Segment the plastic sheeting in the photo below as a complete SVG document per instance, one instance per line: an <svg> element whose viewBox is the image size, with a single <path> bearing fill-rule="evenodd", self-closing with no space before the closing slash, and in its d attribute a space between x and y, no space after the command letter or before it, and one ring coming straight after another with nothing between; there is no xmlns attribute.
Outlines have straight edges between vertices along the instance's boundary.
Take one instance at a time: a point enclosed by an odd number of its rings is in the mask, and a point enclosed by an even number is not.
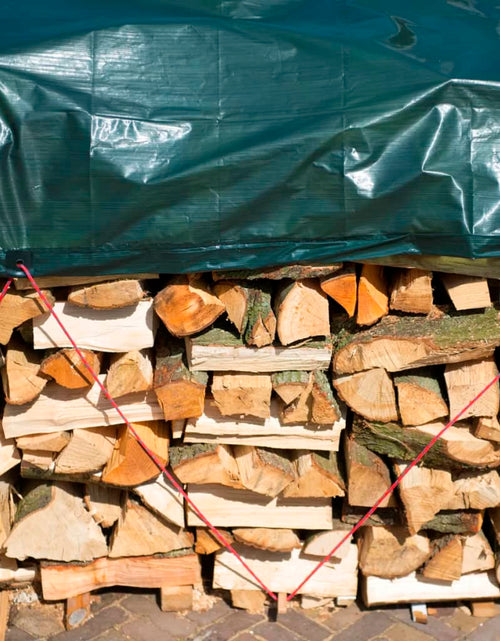
<svg viewBox="0 0 500 641"><path fill-rule="evenodd" d="M218 268L252 268L287 262L322 262L410 253L445 254L474 258L500 256L499 178L500 174L500 12L496 3L482 0L361 0L357 2L328 0L72 0L26 1L22 3L3 2L0 9L0 272L14 274L16 260L22 257L36 275L56 273L180 272Z"/></svg>

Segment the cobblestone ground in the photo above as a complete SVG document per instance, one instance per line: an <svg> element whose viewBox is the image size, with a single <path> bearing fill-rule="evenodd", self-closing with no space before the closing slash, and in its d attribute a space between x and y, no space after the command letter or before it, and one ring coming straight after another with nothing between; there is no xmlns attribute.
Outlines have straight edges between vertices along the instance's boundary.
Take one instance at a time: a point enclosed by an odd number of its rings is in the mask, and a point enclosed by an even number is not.
<svg viewBox="0 0 500 641"><path fill-rule="evenodd" d="M451 607L436 607L435 615L430 616L427 625L412 623L408 606L402 606L367 611L354 604L346 608L307 610L294 607L275 621L270 620L269 613L254 614L232 609L222 598L217 598L212 609L181 614L163 612L158 608L155 592L103 591L93 597L92 618L82 626L70 631L63 631L61 620L62 606L13 606L6 641L26 641L52 639L61 641L305 641L500 641L500 605L497 617L484 619L471 616L467 606L458 604Z"/></svg>

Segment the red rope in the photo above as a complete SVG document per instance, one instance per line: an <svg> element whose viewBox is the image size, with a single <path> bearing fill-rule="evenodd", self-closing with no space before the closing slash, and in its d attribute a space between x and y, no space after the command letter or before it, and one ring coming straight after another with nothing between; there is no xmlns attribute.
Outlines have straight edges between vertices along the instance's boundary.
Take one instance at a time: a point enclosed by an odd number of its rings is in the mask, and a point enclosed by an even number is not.
<svg viewBox="0 0 500 641"><path fill-rule="evenodd" d="M5 284L0 294L0 303L1 303L11 285L13 281L12 277L11 279L10 277Z"/></svg>
<svg viewBox="0 0 500 641"><path fill-rule="evenodd" d="M26 266L20 263L17 265L24 273L42 300L77 353L86 368L103 393L117 412L139 444L150 457L175 488L184 498L195 513L205 524L215 536L219 542L237 558L242 565L272 599L277 600L277 595L266 586L258 577L232 546L217 529L202 513L190 498L184 489L167 469L165 465L160 461L152 450L149 449L136 432L117 404L99 379L97 375L65 328L52 306L38 286ZM5 291L9 288L6 285Z"/></svg>

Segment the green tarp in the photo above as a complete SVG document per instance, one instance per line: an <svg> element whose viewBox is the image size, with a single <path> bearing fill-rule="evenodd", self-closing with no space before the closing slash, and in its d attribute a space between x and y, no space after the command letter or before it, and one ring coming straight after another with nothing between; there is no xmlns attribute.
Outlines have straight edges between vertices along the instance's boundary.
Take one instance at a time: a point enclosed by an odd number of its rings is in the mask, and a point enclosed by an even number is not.
<svg viewBox="0 0 500 641"><path fill-rule="evenodd" d="M360 0L356 2L328 0L72 0L26 0L22 3L4 2L0 8L0 272L16 273L16 260L23 258L37 275L56 273L180 272L218 268L250 268L296 261L322 262L409 253L444 254L474 258L500 256L500 63L500 11L497 3L479 0Z"/></svg>

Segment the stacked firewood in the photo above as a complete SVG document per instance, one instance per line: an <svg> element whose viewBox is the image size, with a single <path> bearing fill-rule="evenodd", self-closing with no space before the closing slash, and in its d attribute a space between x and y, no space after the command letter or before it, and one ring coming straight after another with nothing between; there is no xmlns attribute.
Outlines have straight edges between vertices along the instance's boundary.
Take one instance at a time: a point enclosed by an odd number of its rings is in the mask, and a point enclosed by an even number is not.
<svg viewBox="0 0 500 641"><path fill-rule="evenodd" d="M46 298L156 462L150 457L96 383L38 294L20 279L0 304L0 343L4 346L2 378L5 395L0 452L0 545L0 580L5 586L40 575L45 599L67 598L115 583L160 588L165 608L191 607L193 585L200 580L199 555L213 555L213 587L231 590L234 606L256 608L266 595L233 554L223 548L191 503L216 527L266 586L275 592L291 593L433 438L498 374L494 349L500 345L500 321L492 300L498 293L494 282L483 278L371 265L340 264L165 277L150 274L118 279L39 279ZM368 521L299 591L305 608L335 597L342 604L356 597L359 575L365 603L499 597L500 499L500 461L499 386L497 381L446 431L419 466L414 466ZM157 469L164 464L188 493L188 503Z"/></svg>

